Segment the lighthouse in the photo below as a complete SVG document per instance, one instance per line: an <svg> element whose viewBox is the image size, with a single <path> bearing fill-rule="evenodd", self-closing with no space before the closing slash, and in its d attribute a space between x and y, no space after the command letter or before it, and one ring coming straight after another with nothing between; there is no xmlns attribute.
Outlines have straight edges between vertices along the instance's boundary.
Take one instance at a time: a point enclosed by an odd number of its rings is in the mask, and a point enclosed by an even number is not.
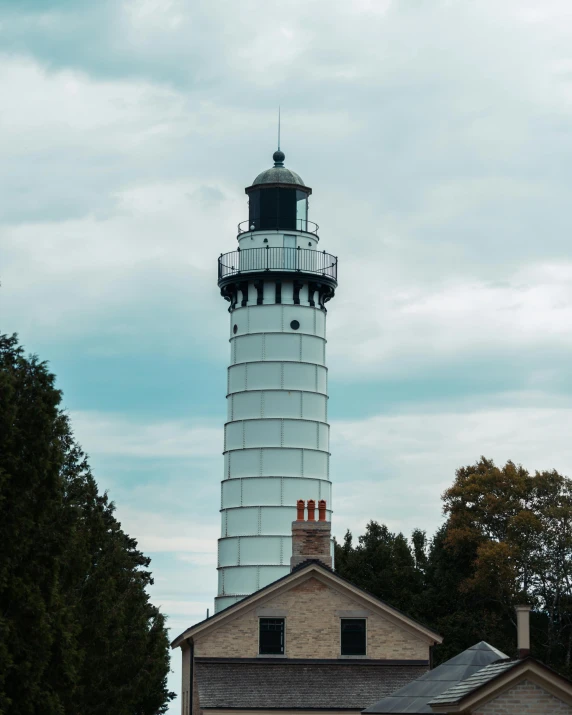
<svg viewBox="0 0 572 715"><path fill-rule="evenodd" d="M337 259L319 247L318 225L308 219L308 202L312 191L298 174L284 166L285 154L279 150L273 154L274 166L260 173L245 190L248 197L248 220L238 225L238 248L218 258L218 283L222 296L228 301L230 356L227 380L227 419L224 432L224 474L221 486L221 536L218 543L218 591L214 610L219 611L288 573L292 548L292 523L296 518L296 500L326 500L328 521L331 517L332 498L329 468L329 438L326 351L326 306L337 288Z"/></svg>

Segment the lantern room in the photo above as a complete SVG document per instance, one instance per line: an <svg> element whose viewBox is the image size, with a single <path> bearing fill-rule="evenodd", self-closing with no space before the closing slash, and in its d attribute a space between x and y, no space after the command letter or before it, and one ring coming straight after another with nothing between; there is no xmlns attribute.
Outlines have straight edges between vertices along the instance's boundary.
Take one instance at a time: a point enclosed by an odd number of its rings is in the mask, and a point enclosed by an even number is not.
<svg viewBox="0 0 572 715"><path fill-rule="evenodd" d="M252 231L267 230L291 230L305 232L314 232L314 224L309 225L308 216L308 197L312 192L311 188L305 186L303 181L299 175L284 166L285 154L279 150L273 153L274 166L258 175L251 186L244 189L249 198L249 221L248 230Z"/></svg>

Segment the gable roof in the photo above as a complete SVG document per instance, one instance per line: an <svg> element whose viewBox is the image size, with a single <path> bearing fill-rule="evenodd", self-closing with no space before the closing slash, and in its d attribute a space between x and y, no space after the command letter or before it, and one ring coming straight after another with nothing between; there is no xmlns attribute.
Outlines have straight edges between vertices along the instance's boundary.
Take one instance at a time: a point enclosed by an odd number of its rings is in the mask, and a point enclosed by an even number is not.
<svg viewBox="0 0 572 715"><path fill-rule="evenodd" d="M270 661L234 658L230 659L195 658L195 672L201 710L220 709L341 710L360 710L427 671L428 664L386 662L382 661L322 661L278 660Z"/></svg>
<svg viewBox="0 0 572 715"><path fill-rule="evenodd" d="M436 697L458 685L500 659L505 660L509 657L483 640L421 676L416 680L410 683L371 706L364 712L373 713L428 713L433 712L430 705Z"/></svg>
<svg viewBox="0 0 572 715"><path fill-rule="evenodd" d="M247 611L257 603L279 592L288 590L311 577L315 578L361 601L382 614L395 624L413 633L418 637L430 643L442 643L442 637L426 626L412 619L393 607L340 576L322 562L318 560L308 560L298 565L293 571L241 600L220 611L211 617L195 624L187 629L171 642L171 648L179 647L188 639L208 629L218 627L227 619L236 617L239 613Z"/></svg>
<svg viewBox="0 0 572 715"><path fill-rule="evenodd" d="M467 679L463 682L451 687L430 702L431 712L435 713L444 712L459 712L497 697L513 685L525 679L529 679L544 689L552 695L572 705L572 682L539 661L530 656L524 659L510 660L491 664Z"/></svg>

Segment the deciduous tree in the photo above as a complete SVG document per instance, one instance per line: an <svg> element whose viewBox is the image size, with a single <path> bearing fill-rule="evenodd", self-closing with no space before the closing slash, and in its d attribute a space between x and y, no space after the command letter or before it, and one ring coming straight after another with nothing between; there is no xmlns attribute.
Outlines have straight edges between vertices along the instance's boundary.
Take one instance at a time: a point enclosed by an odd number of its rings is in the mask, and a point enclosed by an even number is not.
<svg viewBox="0 0 572 715"><path fill-rule="evenodd" d="M436 662L441 662L480 640L486 640L510 655L516 655L516 635L514 606L520 602L530 603L534 608L531 621L533 653L568 676L572 673L572 481L554 471L530 472L510 461L500 468L484 456L475 464L457 469L454 483L442 496L447 520L430 541L417 529L409 539L391 533L385 526L371 521L355 547L349 531L342 545L336 545L336 570L375 595L429 624L444 636L444 643L435 650Z"/></svg>

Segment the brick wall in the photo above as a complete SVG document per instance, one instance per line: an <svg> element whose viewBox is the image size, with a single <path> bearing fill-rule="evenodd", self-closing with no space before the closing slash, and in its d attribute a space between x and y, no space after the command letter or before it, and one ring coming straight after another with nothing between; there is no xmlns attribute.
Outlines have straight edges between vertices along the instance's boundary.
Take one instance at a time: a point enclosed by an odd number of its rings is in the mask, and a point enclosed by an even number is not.
<svg viewBox="0 0 572 715"><path fill-rule="evenodd" d="M308 559L318 559L331 568L332 566L332 560L330 551L331 523L326 521L306 521L301 520L292 522L292 555L290 563L292 569L302 562Z"/></svg>
<svg viewBox="0 0 572 715"><path fill-rule="evenodd" d="M471 715L572 715L572 707L555 697L539 686L529 680L525 680L473 711Z"/></svg>
<svg viewBox="0 0 572 715"><path fill-rule="evenodd" d="M274 609L286 612L285 651L288 658L337 658L340 654L340 617L335 611L362 610L364 604L356 601L312 577L279 595L258 602L254 608L231 621L226 621L217 629L195 639L195 657L256 657L258 653L258 619L257 608ZM383 659L429 659L429 647L427 643L381 616L371 613L367 620L367 657Z"/></svg>

